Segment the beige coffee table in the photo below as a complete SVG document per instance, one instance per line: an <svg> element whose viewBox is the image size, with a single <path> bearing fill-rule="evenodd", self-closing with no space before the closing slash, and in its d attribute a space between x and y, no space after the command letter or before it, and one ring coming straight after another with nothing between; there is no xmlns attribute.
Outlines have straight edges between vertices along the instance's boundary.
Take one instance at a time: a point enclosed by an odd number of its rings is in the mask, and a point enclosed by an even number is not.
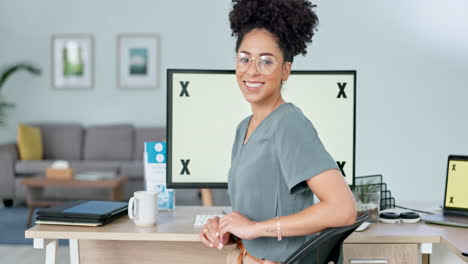
<svg viewBox="0 0 468 264"><path fill-rule="evenodd" d="M102 188L111 190L109 199L113 201L121 201L123 197L124 184L129 180L126 176L119 176L113 179L97 180L78 180L74 179L70 180L65 180L49 179L44 176L38 176L30 178L24 179L20 183L26 186L27 190L26 197L26 201L29 208L29 212L27 221L27 225L30 226L33 212L36 207L48 207L65 202L65 200L52 200L43 198L42 195L44 188L51 187L62 187L67 188L71 187L86 188Z"/></svg>

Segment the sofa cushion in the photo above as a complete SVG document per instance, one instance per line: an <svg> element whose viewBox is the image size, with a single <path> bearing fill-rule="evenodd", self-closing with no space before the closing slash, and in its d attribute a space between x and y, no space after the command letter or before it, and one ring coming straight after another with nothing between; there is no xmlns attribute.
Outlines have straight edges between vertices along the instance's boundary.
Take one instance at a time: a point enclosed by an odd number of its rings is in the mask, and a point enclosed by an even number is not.
<svg viewBox="0 0 468 264"><path fill-rule="evenodd" d="M120 173L122 176L126 176L130 179L136 178L143 179L144 177L144 165L142 161L133 161L129 162L121 162L120 167Z"/></svg>
<svg viewBox="0 0 468 264"><path fill-rule="evenodd" d="M32 125L34 125L40 128L41 132L44 149L44 159L49 160L80 160L82 156L83 129L81 125L76 123L37 123Z"/></svg>
<svg viewBox="0 0 468 264"><path fill-rule="evenodd" d="M50 166L54 161L52 160L31 160L27 161L17 161L15 164L15 170L16 174L21 175L29 175L34 174L41 175L45 175L46 168Z"/></svg>
<svg viewBox="0 0 468 264"><path fill-rule="evenodd" d="M145 142L166 141L166 128L164 127L143 127L141 128L137 128L135 134L135 151L133 157L134 160L138 160L143 161L144 143Z"/></svg>
<svg viewBox="0 0 468 264"><path fill-rule="evenodd" d="M119 124L115 125L109 125L91 126L87 128L85 132L84 153L83 160L104 161L109 161L132 160L134 141L134 129L132 125L126 124Z"/></svg>
<svg viewBox="0 0 468 264"><path fill-rule="evenodd" d="M18 148L21 160L43 160L43 146L40 128L26 125L22 124L18 124L17 137Z"/></svg>
<svg viewBox="0 0 468 264"><path fill-rule="evenodd" d="M114 172L117 174L121 173L120 172L120 161L71 161L70 163L70 167L74 169L74 173L89 172Z"/></svg>

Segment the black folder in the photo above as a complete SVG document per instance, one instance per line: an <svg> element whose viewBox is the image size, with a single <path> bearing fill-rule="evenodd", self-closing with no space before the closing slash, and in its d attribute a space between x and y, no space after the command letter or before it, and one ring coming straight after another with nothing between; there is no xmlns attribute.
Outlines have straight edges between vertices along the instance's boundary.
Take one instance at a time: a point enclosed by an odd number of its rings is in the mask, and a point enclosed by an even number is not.
<svg viewBox="0 0 468 264"><path fill-rule="evenodd" d="M60 205L49 208L42 209L37 212L36 223L41 224L51 224L74 225L97 226L103 225L127 213L128 203L124 202L102 201L86 201L80 200L78 201L73 201Z"/></svg>

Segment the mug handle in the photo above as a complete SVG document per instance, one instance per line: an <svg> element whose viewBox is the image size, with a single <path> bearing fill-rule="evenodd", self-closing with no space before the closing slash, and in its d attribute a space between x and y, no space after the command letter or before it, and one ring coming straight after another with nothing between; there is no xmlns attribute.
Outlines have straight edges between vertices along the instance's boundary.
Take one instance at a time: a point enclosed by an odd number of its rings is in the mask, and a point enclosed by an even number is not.
<svg viewBox="0 0 468 264"><path fill-rule="evenodd" d="M134 219L137 214L135 212L137 208L137 199L136 201L135 197L131 197L129 201L128 210L128 215L131 220L135 220Z"/></svg>

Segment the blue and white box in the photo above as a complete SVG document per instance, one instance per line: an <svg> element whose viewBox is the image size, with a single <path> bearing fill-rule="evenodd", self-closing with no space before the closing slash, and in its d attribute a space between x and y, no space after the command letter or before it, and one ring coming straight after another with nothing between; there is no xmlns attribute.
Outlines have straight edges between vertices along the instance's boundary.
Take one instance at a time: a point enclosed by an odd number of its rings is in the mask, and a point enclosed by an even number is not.
<svg viewBox="0 0 468 264"><path fill-rule="evenodd" d="M166 142L145 142L144 165L145 163L145 180L146 190L151 191L158 192L158 206L160 210L170 210L175 208L175 204L174 189L166 189Z"/></svg>

